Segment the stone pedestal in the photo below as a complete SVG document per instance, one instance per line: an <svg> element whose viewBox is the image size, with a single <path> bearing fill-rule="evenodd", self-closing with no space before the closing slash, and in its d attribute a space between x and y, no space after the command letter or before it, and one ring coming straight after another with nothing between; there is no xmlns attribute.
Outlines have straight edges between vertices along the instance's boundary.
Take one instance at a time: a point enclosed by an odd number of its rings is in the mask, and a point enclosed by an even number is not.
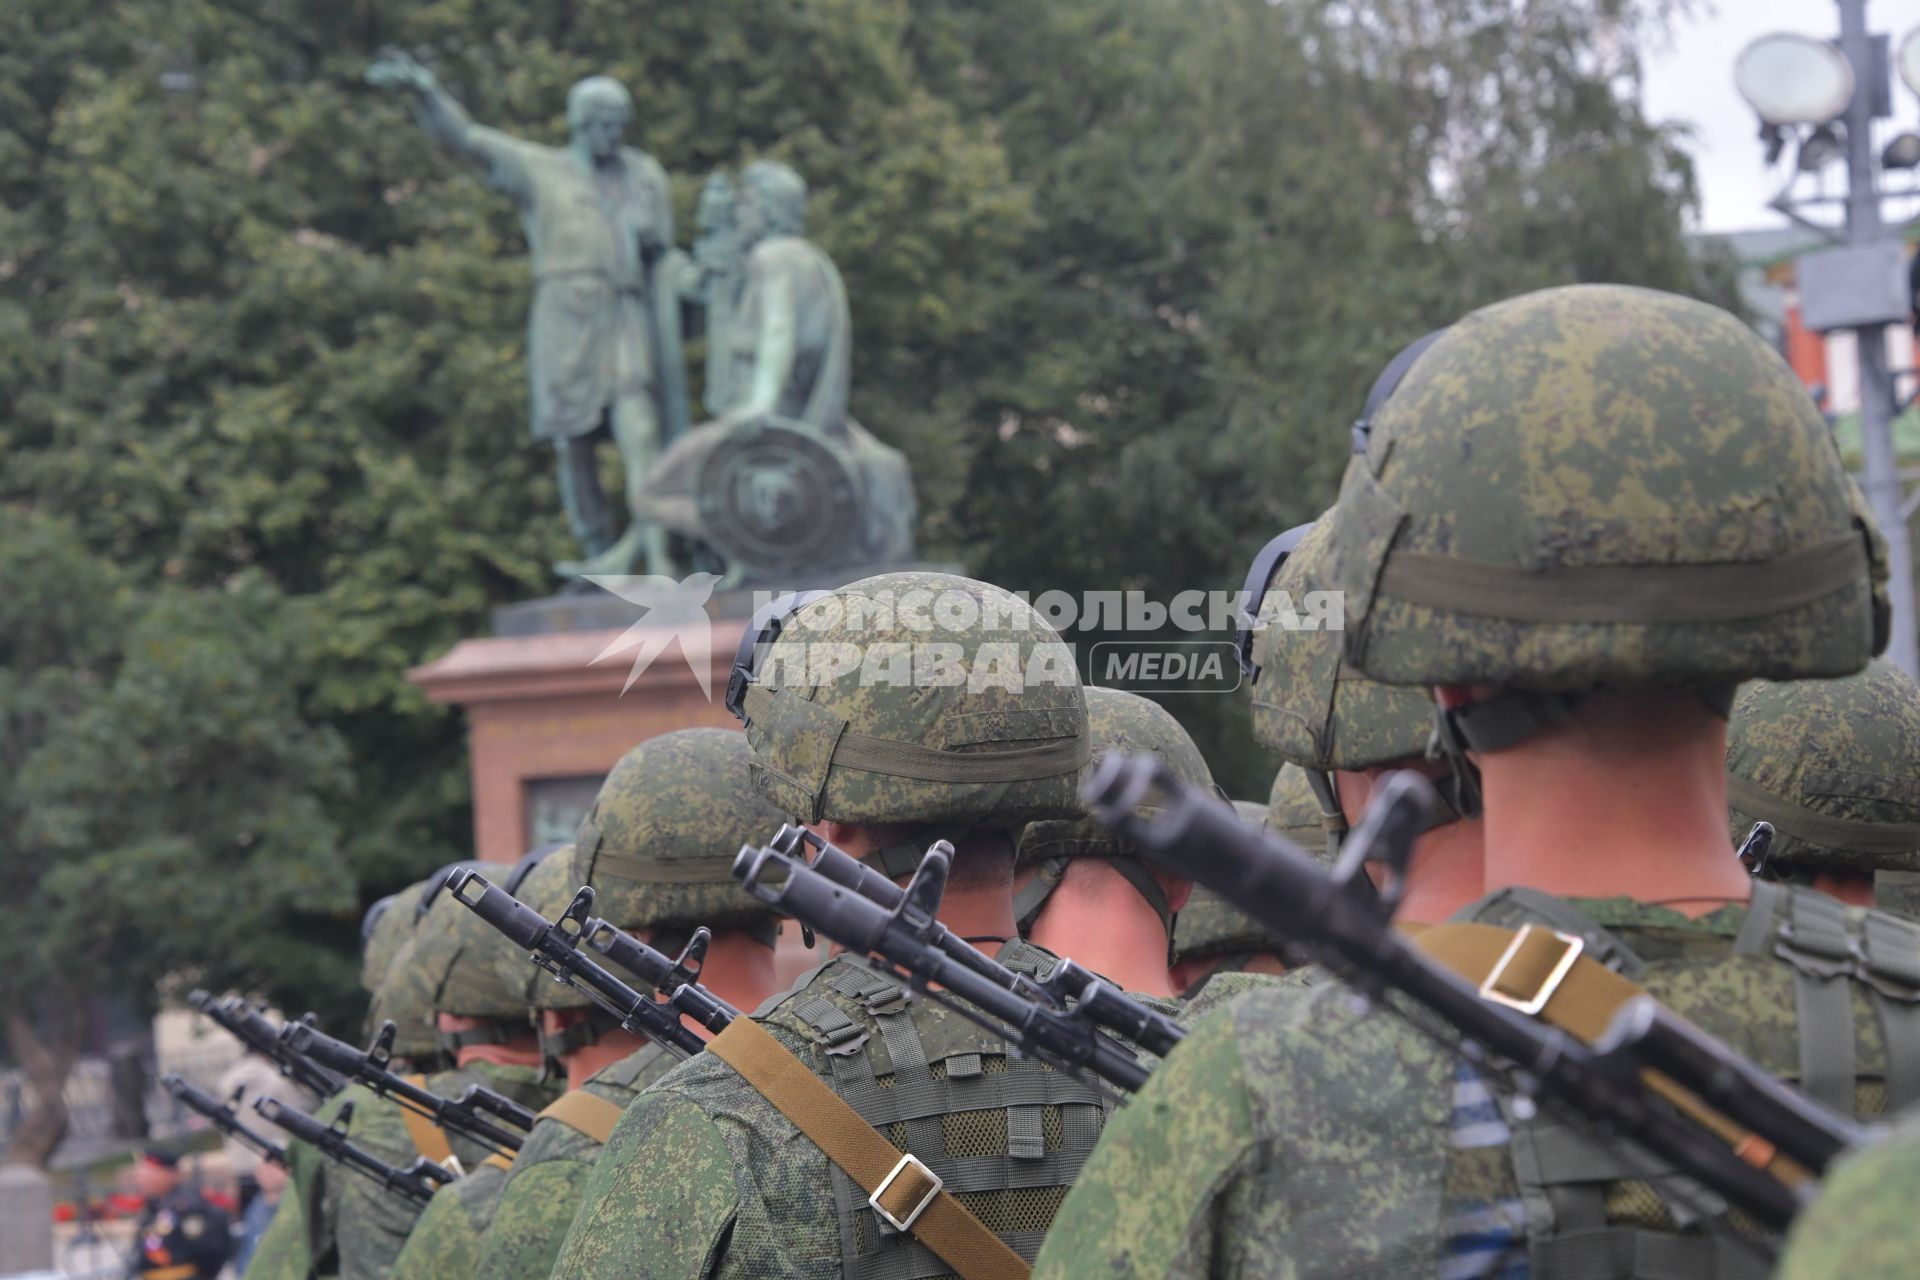
<svg viewBox="0 0 1920 1280"><path fill-rule="evenodd" d="M588 596L534 602L499 612L494 621L501 634L463 641L438 660L408 672L434 701L461 706L468 716L476 856L487 860L512 861L546 839L568 839L607 771L636 743L659 733L696 726L738 727L722 702L744 621L714 620L707 665L711 700L703 691L678 643L655 657L624 691L632 668L632 649L595 664L595 658L624 633L636 610L611 596ZM560 629L585 624L593 629Z"/></svg>
<svg viewBox="0 0 1920 1280"><path fill-rule="evenodd" d="M35 1273L50 1274L53 1270L53 1198L49 1179L37 1170L24 1165L0 1165L0 1276L21 1276Z"/></svg>

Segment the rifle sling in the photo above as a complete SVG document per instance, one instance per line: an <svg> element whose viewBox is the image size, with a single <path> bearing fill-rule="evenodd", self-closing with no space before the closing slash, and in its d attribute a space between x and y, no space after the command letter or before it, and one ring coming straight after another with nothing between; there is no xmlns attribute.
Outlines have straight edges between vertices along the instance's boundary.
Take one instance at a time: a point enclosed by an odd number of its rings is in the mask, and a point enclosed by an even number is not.
<svg viewBox="0 0 1920 1280"><path fill-rule="evenodd" d="M620 1105L583 1090L573 1090L564 1094L539 1113L540 1117L550 1117L604 1146L607 1142L624 1111Z"/></svg>
<svg viewBox="0 0 1920 1280"><path fill-rule="evenodd" d="M406 1130L418 1153L433 1162L448 1168L454 1153L447 1135L432 1119L408 1107L402 1106L400 1112ZM405 1079L416 1088L426 1089L426 1077L422 1075L410 1075Z"/></svg>
<svg viewBox="0 0 1920 1280"><path fill-rule="evenodd" d="M1022 1259L943 1188L934 1191L918 1163L905 1156L753 1018L737 1018L706 1049L729 1064L881 1207L896 1218L905 1219L925 1200L925 1209L910 1221L908 1231L966 1280L1026 1280L1030 1269ZM883 1195L876 1194L892 1175Z"/></svg>
<svg viewBox="0 0 1920 1280"><path fill-rule="evenodd" d="M1603 1034L1619 1009L1636 996L1648 994L1644 989L1584 953L1577 955L1556 986L1552 975L1565 961L1567 946L1552 929L1530 926L1521 932L1476 923L1454 922L1435 925L1421 932L1414 944L1434 961L1483 990L1489 977L1499 973L1495 991L1522 1002L1542 991L1551 992L1544 1006L1533 1016L1590 1046ZM1765 1138L1734 1122L1661 1073L1648 1070L1640 1073L1648 1088L1725 1142L1742 1160L1768 1172L1787 1185L1797 1187L1809 1181L1810 1174L1803 1166L1777 1153Z"/></svg>

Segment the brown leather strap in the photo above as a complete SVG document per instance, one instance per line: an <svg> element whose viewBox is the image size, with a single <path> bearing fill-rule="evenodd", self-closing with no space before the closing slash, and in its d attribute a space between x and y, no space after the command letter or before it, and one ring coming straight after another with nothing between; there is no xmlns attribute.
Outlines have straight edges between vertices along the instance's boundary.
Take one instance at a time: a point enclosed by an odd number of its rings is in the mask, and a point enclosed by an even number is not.
<svg viewBox="0 0 1920 1280"><path fill-rule="evenodd" d="M924 1165L903 1154L756 1021L737 1017L706 1049L734 1068L868 1195L872 1203L896 1220L908 1220L907 1230L966 1280L1027 1280L1029 1265L929 1176ZM925 1202L917 1217L908 1217Z"/></svg>
<svg viewBox="0 0 1920 1280"><path fill-rule="evenodd" d="M551 1117L604 1146L623 1113L623 1108L615 1103L583 1090L573 1090L563 1095L539 1113L543 1117Z"/></svg>
<svg viewBox="0 0 1920 1280"><path fill-rule="evenodd" d="M1602 1035L1619 1009L1634 997L1646 994L1645 990L1582 952L1569 958L1569 946L1556 931L1535 925L1519 931L1474 923L1453 922L1431 926L1415 938L1415 945L1443 966L1509 1004L1590 1045ZM1766 1140L1715 1110L1659 1072L1645 1071L1641 1076L1650 1089L1728 1144L1743 1159L1794 1187L1810 1180L1805 1167L1777 1153ZM1542 995L1547 997L1537 1010L1527 1007Z"/></svg>
<svg viewBox="0 0 1920 1280"><path fill-rule="evenodd" d="M143 1268L138 1273L142 1280L189 1280L198 1274L199 1268L193 1264L174 1264L165 1266Z"/></svg>
<svg viewBox="0 0 1920 1280"><path fill-rule="evenodd" d="M513 1164L513 1159L502 1153L497 1152L486 1157L481 1163L485 1166L492 1167L504 1170L510 1170Z"/></svg>
<svg viewBox="0 0 1920 1280"><path fill-rule="evenodd" d="M454 1154L447 1136L432 1119L402 1105L400 1109L404 1126L418 1153L433 1162L446 1165ZM415 1087L425 1089L427 1080L422 1074L405 1077Z"/></svg>

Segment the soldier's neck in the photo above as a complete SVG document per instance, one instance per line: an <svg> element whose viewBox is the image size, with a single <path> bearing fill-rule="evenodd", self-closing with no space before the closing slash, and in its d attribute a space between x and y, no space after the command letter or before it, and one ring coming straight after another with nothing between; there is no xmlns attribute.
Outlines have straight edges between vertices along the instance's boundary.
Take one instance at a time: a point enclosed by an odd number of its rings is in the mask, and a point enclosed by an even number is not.
<svg viewBox="0 0 1920 1280"><path fill-rule="evenodd" d="M1067 875L1049 897L1027 935L1029 941L1114 982L1129 992L1172 998L1178 994L1168 967L1168 942L1163 921L1138 891L1111 867L1096 859L1079 859L1070 864Z"/></svg>
<svg viewBox="0 0 1920 1280"><path fill-rule="evenodd" d="M724 929L713 935L701 972L701 984L716 996L744 1012L750 1012L779 990L774 951L744 931ZM712 1034L696 1026L695 1033L710 1039Z"/></svg>
<svg viewBox="0 0 1920 1280"><path fill-rule="evenodd" d="M1526 886L1564 897L1595 898L1626 896L1697 916L1748 897L1751 881L1733 854L1727 819L1725 768L1726 722L1684 694L1638 695L1599 693L1581 703L1570 722L1536 735L1515 747L1479 757L1485 802L1485 889Z"/></svg>
<svg viewBox="0 0 1920 1280"><path fill-rule="evenodd" d="M1463 819L1432 829L1417 840L1408 878L1396 916L1397 920L1432 924L1446 921L1464 907L1482 897L1486 890L1486 871L1483 846L1484 829L1480 819Z"/></svg>
<svg viewBox="0 0 1920 1280"><path fill-rule="evenodd" d="M572 1091L581 1088L588 1079L603 1069L641 1049L649 1042L645 1038L617 1029L604 1035L596 1042L567 1055L563 1059L567 1088Z"/></svg>

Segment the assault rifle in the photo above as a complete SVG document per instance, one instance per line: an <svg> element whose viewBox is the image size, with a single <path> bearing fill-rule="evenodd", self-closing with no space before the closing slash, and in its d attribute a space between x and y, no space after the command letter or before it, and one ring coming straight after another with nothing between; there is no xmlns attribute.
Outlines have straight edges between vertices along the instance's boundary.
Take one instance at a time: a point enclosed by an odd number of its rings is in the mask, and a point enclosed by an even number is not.
<svg viewBox="0 0 1920 1280"><path fill-rule="evenodd" d="M282 1030L239 996L216 998L204 990L195 989L186 999L190 1007L203 1014L241 1041L249 1049L275 1063L282 1074L320 1098L328 1097L344 1086L344 1079L289 1048L282 1038Z"/></svg>
<svg viewBox="0 0 1920 1280"><path fill-rule="evenodd" d="M537 1118L536 1113L481 1085L470 1085L456 1098L446 1098L390 1071L391 1050L396 1030L394 1022L385 1022L366 1050L331 1037L305 1021L288 1024L281 1033L284 1044L291 1050L364 1085L406 1109L431 1119L443 1128L458 1131L508 1156L517 1151ZM517 1135L486 1118L483 1111L523 1131Z"/></svg>
<svg viewBox="0 0 1920 1280"><path fill-rule="evenodd" d="M631 987L579 950L595 898L591 887L581 887L558 922L552 922L473 870L459 872L447 882L451 896L529 953L531 961L563 984L581 991L618 1020L623 1029L660 1042L688 1056L702 1051L705 1041L680 1022L678 1011Z"/></svg>
<svg viewBox="0 0 1920 1280"><path fill-rule="evenodd" d="M1475 1061L1507 1076L1524 1093L1560 1104L1606 1136L1630 1140L1774 1230L1785 1229L1812 1186L1794 1187L1742 1158L1765 1143L1817 1175L1841 1152L1869 1138L1873 1131L1810 1100L1644 995L1623 1005L1602 1037L1591 1046L1514 1008L1483 997L1479 989L1427 957L1391 923L1414 843L1434 802L1430 784L1410 772L1387 776L1332 870L1281 838L1248 825L1214 796L1183 784L1153 757L1109 755L1083 788L1095 815L1142 849L1234 903L1290 943L1289 962L1317 961L1371 1002L1392 991L1437 1016L1445 1031L1400 1005L1412 1023ZM1722 1120L1746 1128L1761 1141L1736 1150L1707 1126ZM1386 868L1388 885L1376 896L1364 868L1369 861ZM1162 810L1149 820L1135 810L1148 799Z"/></svg>
<svg viewBox="0 0 1920 1280"><path fill-rule="evenodd" d="M1124 1036L1157 1055L1169 1051L1185 1034L1180 1026L1067 960L1060 960L1044 979L1036 979L1009 969L952 933L936 919L954 850L946 841L935 842L905 889L808 830L784 826L769 846L742 848L733 870L750 894L812 929L861 954L878 956L920 991L1007 1040L1021 1051L1071 1073L1088 1072L1125 1091L1138 1090L1151 1070L1107 1031Z"/></svg>
<svg viewBox="0 0 1920 1280"><path fill-rule="evenodd" d="M459 1175L454 1171L421 1155L405 1168L393 1166L347 1140L346 1134L353 1112L353 1103L344 1102L330 1125L322 1123L309 1114L266 1095L255 1099L254 1107L259 1114L343 1166L374 1179L384 1189L398 1193L423 1207L439 1186L454 1181Z"/></svg>
<svg viewBox="0 0 1920 1280"><path fill-rule="evenodd" d="M252 1129L237 1115L230 1103L224 1103L175 1074L162 1076L160 1083L180 1104L204 1117L223 1133L248 1147L266 1161L285 1168L287 1161L284 1147Z"/></svg>
<svg viewBox="0 0 1920 1280"><path fill-rule="evenodd" d="M699 984L701 970L712 936L706 927L696 928L678 957L669 957L602 918L587 918L581 926L581 937L588 946L666 997L664 1003L712 1032L723 1031L741 1012Z"/></svg>

